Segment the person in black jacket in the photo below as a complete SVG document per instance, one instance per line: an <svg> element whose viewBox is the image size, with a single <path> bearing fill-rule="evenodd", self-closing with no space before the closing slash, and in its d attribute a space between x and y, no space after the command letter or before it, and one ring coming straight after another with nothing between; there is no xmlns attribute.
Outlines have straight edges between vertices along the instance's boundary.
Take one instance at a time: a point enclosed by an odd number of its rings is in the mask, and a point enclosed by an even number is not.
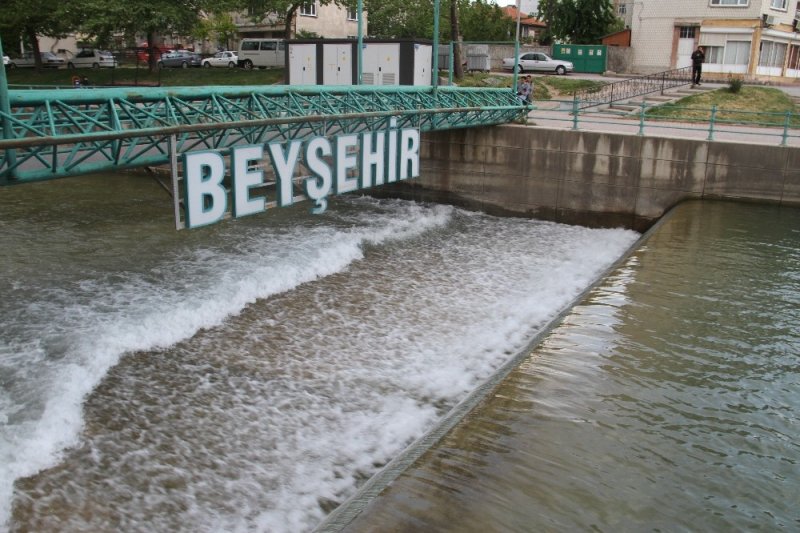
<svg viewBox="0 0 800 533"><path fill-rule="evenodd" d="M692 64L692 81L693 85L700 85L700 82L702 70L702 65L705 60L705 56L704 52L703 47L698 46L698 48L693 52L691 56Z"/></svg>

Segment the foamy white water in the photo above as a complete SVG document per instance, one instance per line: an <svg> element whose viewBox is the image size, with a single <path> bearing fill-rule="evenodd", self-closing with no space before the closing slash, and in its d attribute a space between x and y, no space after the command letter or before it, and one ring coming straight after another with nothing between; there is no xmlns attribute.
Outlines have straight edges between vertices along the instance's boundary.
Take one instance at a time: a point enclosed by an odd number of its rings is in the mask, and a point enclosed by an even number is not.
<svg viewBox="0 0 800 533"><path fill-rule="evenodd" d="M500 219L444 207L363 199L338 201L325 216L313 217L300 210L287 210L199 231L175 233L164 220L136 223L141 204L126 223L100 225L99 220L126 216L123 206L93 217L92 211L108 208L103 202L19 223L21 205L0 197L6 234L0 242L9 253L4 267L0 361L0 522L34 529L186 531L307 531L393 456L435 424L437 419L525 344L543 324L592 281L638 237L624 230L595 230L517 219ZM150 199L138 182L128 194Z"/></svg>

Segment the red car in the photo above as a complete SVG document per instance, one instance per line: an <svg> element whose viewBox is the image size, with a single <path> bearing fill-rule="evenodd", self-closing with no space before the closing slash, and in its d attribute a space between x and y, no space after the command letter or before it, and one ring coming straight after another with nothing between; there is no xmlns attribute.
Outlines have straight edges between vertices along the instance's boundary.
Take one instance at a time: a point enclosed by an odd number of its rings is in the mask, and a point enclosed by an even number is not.
<svg viewBox="0 0 800 533"><path fill-rule="evenodd" d="M136 51L136 55L138 60L146 63L149 61L149 53L151 49L154 53L157 61L161 58L162 55L174 51L170 48L154 46L149 48L146 44L137 47Z"/></svg>

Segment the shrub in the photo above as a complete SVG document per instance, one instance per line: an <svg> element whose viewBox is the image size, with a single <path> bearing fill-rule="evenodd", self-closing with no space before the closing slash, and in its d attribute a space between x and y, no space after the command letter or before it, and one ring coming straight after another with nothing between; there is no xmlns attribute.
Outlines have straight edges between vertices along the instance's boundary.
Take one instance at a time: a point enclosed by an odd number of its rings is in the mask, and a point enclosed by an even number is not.
<svg viewBox="0 0 800 533"><path fill-rule="evenodd" d="M728 84L728 88L729 92L734 93L734 94L739 93L743 85L743 80L738 77L730 77Z"/></svg>

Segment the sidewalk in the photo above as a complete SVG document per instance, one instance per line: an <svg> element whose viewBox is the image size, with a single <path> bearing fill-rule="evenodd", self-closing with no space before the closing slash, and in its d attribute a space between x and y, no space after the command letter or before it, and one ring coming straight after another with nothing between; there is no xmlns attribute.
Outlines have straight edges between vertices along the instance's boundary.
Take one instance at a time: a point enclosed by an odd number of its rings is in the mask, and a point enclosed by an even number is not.
<svg viewBox="0 0 800 533"><path fill-rule="evenodd" d="M611 132L652 137L684 138L711 141L722 141L779 146L785 141L786 146L800 146L800 132L797 128L769 127L739 125L716 122L712 130L709 121L694 122L690 121L670 121L646 119L642 127L639 109L642 99L649 100L647 106L660 105L677 101L689 95L724 88L728 84L709 82L694 88L685 86L669 89L663 94L654 93L630 99L630 104L615 103L611 110L606 106L582 110L576 120L572 110L572 102L568 100L555 100L534 102L535 109L528 114L529 127L564 130ZM800 100L800 85L774 86L796 100ZM581 79L606 80L610 78L598 75L577 74Z"/></svg>

